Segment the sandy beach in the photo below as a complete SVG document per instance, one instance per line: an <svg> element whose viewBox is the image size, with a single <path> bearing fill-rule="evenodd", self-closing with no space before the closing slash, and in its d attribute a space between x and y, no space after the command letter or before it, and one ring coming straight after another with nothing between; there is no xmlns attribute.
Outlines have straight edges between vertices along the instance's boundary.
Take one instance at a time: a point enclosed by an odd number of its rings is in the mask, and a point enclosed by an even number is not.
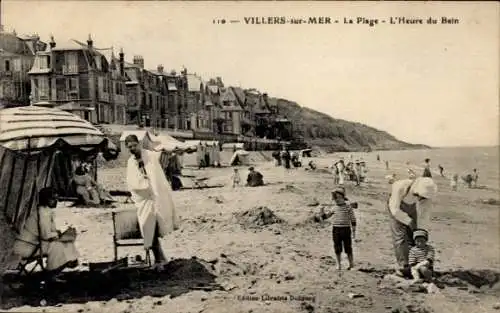
<svg viewBox="0 0 500 313"><path fill-rule="evenodd" d="M212 312L216 313L229 312L371 312L495 312L500 301L499 214L499 205L484 203L485 198L498 200L498 189L467 189L462 185L458 193L450 190L449 181L438 177L439 194L434 202L433 224L430 230L431 241L437 252L436 270L442 274L440 278L444 288L434 295L400 288L383 276L392 271L394 259L385 204L391 187L383 176L396 171L403 178L406 174L404 164L391 163L391 172L386 171L384 162L376 162L374 153L366 155L369 181L358 188L347 183L347 194L350 200L359 202L359 208L355 210L358 220L357 240L354 247L355 269L340 273L336 270L329 221L315 222L309 219L330 201L330 192L333 187L332 175L324 169L331 164L332 156L313 158L320 169L313 172L303 168L286 170L261 157L254 157L256 169L265 175L266 186L254 188L243 187L235 188L228 187L174 192L176 209L181 219L180 228L162 241L170 259L164 274L153 272L110 274L107 278L89 283L90 278L77 271L66 274L77 279L46 298L47 306L40 307L40 295L34 292L23 296L12 291L4 295L4 308L10 311L83 312ZM58 226L73 225L78 231L77 247L81 255L82 268L88 262L111 261L113 257L111 209L84 209L61 207L57 214ZM208 184L229 184L231 167L217 169L185 169L183 174L209 177ZM100 170L100 181L109 189L125 189L124 167ZM265 216L253 220L243 213L258 207L266 207L283 222L263 225L270 218ZM121 248L120 256L141 254L141 248ZM74 286L88 283L90 291L84 292ZM119 198L118 208L134 207ZM247 171L243 166L240 170L244 181ZM190 184L189 179L184 179L185 186Z"/></svg>

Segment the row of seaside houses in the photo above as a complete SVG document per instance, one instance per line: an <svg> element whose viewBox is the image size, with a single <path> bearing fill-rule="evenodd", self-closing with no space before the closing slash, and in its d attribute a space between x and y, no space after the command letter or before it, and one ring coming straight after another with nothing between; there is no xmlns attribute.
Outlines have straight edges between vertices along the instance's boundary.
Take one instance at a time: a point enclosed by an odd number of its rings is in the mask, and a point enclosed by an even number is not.
<svg viewBox="0 0 500 313"><path fill-rule="evenodd" d="M165 69L161 64L155 69L146 69L143 57L135 54L129 62L122 49L116 56L112 48L96 48L90 34L86 43L75 40L58 44L52 36L48 44L42 42L37 35L21 37L14 33L0 32L0 99L16 99L22 102L27 100L33 104L54 106L75 113L95 124L136 125L158 129L194 132L200 137L212 138L224 135L253 138L281 139L288 140L292 134L291 123L285 118L279 116L277 100L255 89L246 89L225 85L220 77L210 79L205 81L195 73L189 73L185 67L178 71Z"/></svg>

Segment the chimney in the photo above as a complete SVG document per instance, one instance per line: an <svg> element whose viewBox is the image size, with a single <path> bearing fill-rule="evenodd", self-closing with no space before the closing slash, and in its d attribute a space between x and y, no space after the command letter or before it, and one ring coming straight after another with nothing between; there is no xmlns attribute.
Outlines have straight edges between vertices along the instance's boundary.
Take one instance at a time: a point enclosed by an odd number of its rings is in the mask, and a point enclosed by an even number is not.
<svg viewBox="0 0 500 313"><path fill-rule="evenodd" d="M142 56L137 55L135 56L134 56L133 60L133 64L137 65L142 69L144 69L144 60Z"/></svg>
<svg viewBox="0 0 500 313"><path fill-rule="evenodd" d="M224 86L223 81L222 83L222 78L220 77L216 77L216 81L218 86L223 88Z"/></svg>
<svg viewBox="0 0 500 313"><path fill-rule="evenodd" d="M125 72L124 74L124 53L122 48L120 49L119 58L119 64L120 72L121 76L124 76Z"/></svg>
<svg viewBox="0 0 500 313"><path fill-rule="evenodd" d="M163 65L159 64L161 65L158 65L157 70L159 73L163 73L164 69Z"/></svg>
<svg viewBox="0 0 500 313"><path fill-rule="evenodd" d="M89 48L93 48L93 41L91 37L91 34L89 34L87 42Z"/></svg>
<svg viewBox="0 0 500 313"><path fill-rule="evenodd" d="M50 36L50 40L49 44L51 49L54 49L56 47L56 43L54 39L54 36L52 35Z"/></svg>

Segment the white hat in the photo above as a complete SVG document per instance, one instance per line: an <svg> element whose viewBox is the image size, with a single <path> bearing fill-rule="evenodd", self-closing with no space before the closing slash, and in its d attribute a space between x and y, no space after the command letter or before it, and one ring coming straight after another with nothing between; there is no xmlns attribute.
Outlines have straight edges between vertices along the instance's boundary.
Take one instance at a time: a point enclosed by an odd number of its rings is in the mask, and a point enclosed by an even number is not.
<svg viewBox="0 0 500 313"><path fill-rule="evenodd" d="M426 177L417 177L411 187L411 193L419 195L421 197L428 199L432 199L437 192L437 186L434 182L432 178Z"/></svg>

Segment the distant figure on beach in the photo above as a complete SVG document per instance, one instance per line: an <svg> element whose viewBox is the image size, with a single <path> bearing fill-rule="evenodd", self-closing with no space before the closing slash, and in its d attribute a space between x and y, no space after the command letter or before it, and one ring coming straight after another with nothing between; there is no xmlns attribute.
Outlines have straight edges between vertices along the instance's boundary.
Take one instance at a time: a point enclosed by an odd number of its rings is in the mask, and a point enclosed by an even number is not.
<svg viewBox="0 0 500 313"><path fill-rule="evenodd" d="M377 161L380 161L380 156L381 155L377 154Z"/></svg>
<svg viewBox="0 0 500 313"><path fill-rule="evenodd" d="M338 183L338 170L337 165L338 161L335 161L330 167L330 168L332 171L332 173L334 181L334 185L337 185Z"/></svg>
<svg viewBox="0 0 500 313"><path fill-rule="evenodd" d="M428 158L425 159L425 164L423 174L422 176L425 177L432 178L432 176L430 168L430 159Z"/></svg>
<svg viewBox="0 0 500 313"><path fill-rule="evenodd" d="M457 191L458 183L458 178L459 178L458 174L455 173L452 177L450 183L450 184L452 191Z"/></svg>
<svg viewBox="0 0 500 313"><path fill-rule="evenodd" d="M204 153L203 146L200 141L200 143L197 146L197 147L196 155L197 163L200 170L204 165Z"/></svg>
<svg viewBox="0 0 500 313"><path fill-rule="evenodd" d="M232 187L234 188L240 184L240 176L239 172L237 168L234 168L232 176L231 175Z"/></svg>
<svg viewBox="0 0 500 313"><path fill-rule="evenodd" d="M444 168L443 166L439 164L438 167L439 171L441 176L444 177Z"/></svg>
<svg viewBox="0 0 500 313"><path fill-rule="evenodd" d="M282 153L282 155L281 156L284 162L284 165L286 169L290 169L291 165L291 155L288 149L285 149Z"/></svg>
<svg viewBox="0 0 500 313"><path fill-rule="evenodd" d="M478 186L477 181L478 183L478 176L479 178L478 174L477 169L474 168L473 170L472 179L472 186L473 188L477 188Z"/></svg>
<svg viewBox="0 0 500 313"><path fill-rule="evenodd" d="M477 169L473 169L473 173L471 174L467 174L467 175L462 177L462 180L467 184L468 188L477 188L478 184L477 186L478 176Z"/></svg>
<svg viewBox="0 0 500 313"><path fill-rule="evenodd" d="M205 142L204 151L204 163L205 167L209 167L210 165L210 151L208 146Z"/></svg>
<svg viewBox="0 0 500 313"><path fill-rule="evenodd" d="M368 182L367 176L368 170L366 166L366 162L364 160L360 160L360 169L361 167L360 174L360 181L363 182Z"/></svg>
<svg viewBox="0 0 500 313"><path fill-rule="evenodd" d="M250 167L249 169L249 173L247 177L247 186L252 187L262 186L264 185L263 176L262 174L254 169L254 167Z"/></svg>
<svg viewBox="0 0 500 313"><path fill-rule="evenodd" d="M315 164L312 160L310 161L309 161L308 165L311 170L316 170L316 168L317 168Z"/></svg>
<svg viewBox="0 0 500 313"><path fill-rule="evenodd" d="M354 165L353 167L353 171L354 173L356 186L359 186L361 182L362 170L361 164L359 160L356 160Z"/></svg>
<svg viewBox="0 0 500 313"><path fill-rule="evenodd" d="M419 177L414 180L408 179L398 180L392 184L392 191L387 206L391 219L390 224L395 254L398 268L395 274L402 277L409 277L411 273L409 262L409 253L410 247L414 245L413 236L413 230L420 229L428 230L430 219L430 214L432 209L431 200L437 192L437 187L432 178L424 177Z"/></svg>
<svg viewBox="0 0 500 313"><path fill-rule="evenodd" d="M275 160L275 166L281 166L282 164L281 155L280 151L276 151L272 153L272 155Z"/></svg>
<svg viewBox="0 0 500 313"><path fill-rule="evenodd" d="M389 170L389 163L386 159L385 163L386 167L386 170Z"/></svg>
<svg viewBox="0 0 500 313"><path fill-rule="evenodd" d="M344 185L345 177L345 172L346 168L343 158L336 163L337 172L337 181L338 185Z"/></svg>

